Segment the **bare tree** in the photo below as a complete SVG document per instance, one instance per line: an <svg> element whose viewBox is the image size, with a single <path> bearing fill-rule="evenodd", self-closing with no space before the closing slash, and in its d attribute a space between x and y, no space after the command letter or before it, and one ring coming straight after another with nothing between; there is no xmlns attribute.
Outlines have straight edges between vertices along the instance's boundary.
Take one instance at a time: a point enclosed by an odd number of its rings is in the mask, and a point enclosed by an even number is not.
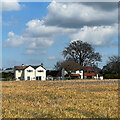
<svg viewBox="0 0 120 120"><path fill-rule="evenodd" d="M56 62L56 64L54 66L55 70L62 70L62 68L63 68L68 71L75 70L79 68L81 66L79 64L72 60L66 60L64 61L60 61Z"/></svg>
<svg viewBox="0 0 120 120"><path fill-rule="evenodd" d="M62 53L63 53L63 54L67 61L68 60L73 60L78 63L82 66L92 65L93 63L94 65L98 62L96 61L101 61L101 55L97 52L95 52L93 47L89 44L87 42L83 42L80 40L75 40L77 41L70 42L69 46L67 47L65 47L65 48Z"/></svg>
<svg viewBox="0 0 120 120"><path fill-rule="evenodd" d="M54 65L54 69L57 70L62 70L62 64L61 66L62 62L60 61L56 62L56 64Z"/></svg>
<svg viewBox="0 0 120 120"><path fill-rule="evenodd" d="M112 56L108 58L108 61L106 65L102 67L104 68L102 70L103 74L120 74L120 56Z"/></svg>

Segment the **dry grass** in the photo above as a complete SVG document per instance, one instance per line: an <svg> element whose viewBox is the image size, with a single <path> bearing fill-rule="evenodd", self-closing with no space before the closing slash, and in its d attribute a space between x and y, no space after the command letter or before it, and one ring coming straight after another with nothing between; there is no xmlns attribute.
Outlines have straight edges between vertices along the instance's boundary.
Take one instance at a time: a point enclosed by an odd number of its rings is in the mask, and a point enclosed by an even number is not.
<svg viewBox="0 0 120 120"><path fill-rule="evenodd" d="M118 116L118 86L117 84L111 85L113 84L106 85L108 84L102 85L80 85L66 84L69 82L71 83L76 82L76 80L71 80L73 81L20 81L6 82L2 82L2 90L3 94L2 99L2 113L4 118L102 118L100 117L105 118L107 117L112 118L117 118Z"/></svg>

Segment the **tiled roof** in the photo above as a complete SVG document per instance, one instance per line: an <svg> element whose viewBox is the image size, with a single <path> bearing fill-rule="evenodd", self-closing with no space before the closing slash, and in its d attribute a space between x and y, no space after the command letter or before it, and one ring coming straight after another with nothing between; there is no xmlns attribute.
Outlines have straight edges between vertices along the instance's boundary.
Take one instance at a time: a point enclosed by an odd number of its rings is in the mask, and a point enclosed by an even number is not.
<svg viewBox="0 0 120 120"><path fill-rule="evenodd" d="M23 70L29 66L14 66L15 69L19 70Z"/></svg>
<svg viewBox="0 0 120 120"><path fill-rule="evenodd" d="M35 69L40 66L33 66L29 65L29 66L14 66L14 69L20 70L24 70L26 68L30 66L33 67ZM41 68L42 66L40 64ZM43 68L45 69L44 66Z"/></svg>
<svg viewBox="0 0 120 120"><path fill-rule="evenodd" d="M90 66L80 66L79 64L79 66L73 69L73 71L78 70L82 70L86 71L90 69L90 70L94 71L92 67Z"/></svg>

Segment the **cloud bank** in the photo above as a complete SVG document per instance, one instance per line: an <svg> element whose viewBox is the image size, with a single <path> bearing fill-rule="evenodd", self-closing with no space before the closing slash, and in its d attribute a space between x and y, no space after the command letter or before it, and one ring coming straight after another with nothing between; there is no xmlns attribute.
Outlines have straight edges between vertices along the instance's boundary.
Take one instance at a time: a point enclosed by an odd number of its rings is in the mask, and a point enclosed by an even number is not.
<svg viewBox="0 0 120 120"><path fill-rule="evenodd" d="M12 2L9 0L5 0L3 1L2 2L2 11L17 11L21 9L21 5L19 4L17 0L13 0Z"/></svg>
<svg viewBox="0 0 120 120"><path fill-rule="evenodd" d="M48 14L42 19L35 19L31 20L26 23L26 29L25 29L23 34L21 35L16 35L12 32L8 32L8 38L5 42L5 46L8 47L17 47L26 44L27 54L31 54L36 51L35 50L49 47L53 45L56 37L65 35L66 36L72 41L73 40L79 39L83 41L85 41L94 45L100 46L105 45L112 40L112 39L117 33L117 5L111 3L111 4L107 3L103 4L103 3L75 3L60 3L52 2L47 6ZM111 7L112 9L109 8Z"/></svg>

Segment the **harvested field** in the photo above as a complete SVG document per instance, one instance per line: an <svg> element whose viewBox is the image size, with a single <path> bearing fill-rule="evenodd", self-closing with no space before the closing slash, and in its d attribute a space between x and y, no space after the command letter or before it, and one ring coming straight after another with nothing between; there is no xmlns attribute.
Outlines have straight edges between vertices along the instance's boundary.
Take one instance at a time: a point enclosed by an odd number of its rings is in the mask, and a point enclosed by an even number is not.
<svg viewBox="0 0 120 120"><path fill-rule="evenodd" d="M68 80L64 81L14 81L2 82L2 117L7 118L118 118L118 80L101 80L103 81L97 80Z"/></svg>

